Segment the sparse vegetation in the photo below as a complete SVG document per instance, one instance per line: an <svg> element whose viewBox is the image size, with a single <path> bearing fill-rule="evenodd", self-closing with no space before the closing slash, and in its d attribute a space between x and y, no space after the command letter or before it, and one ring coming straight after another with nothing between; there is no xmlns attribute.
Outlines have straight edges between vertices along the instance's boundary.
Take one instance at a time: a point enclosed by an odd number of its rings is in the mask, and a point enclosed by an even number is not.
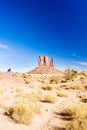
<svg viewBox="0 0 87 130"><path fill-rule="evenodd" d="M25 82L26 84L30 84L30 81L29 80L25 80Z"/></svg>
<svg viewBox="0 0 87 130"><path fill-rule="evenodd" d="M81 75L82 75L86 77L87 75L87 73L84 71L82 71L78 74Z"/></svg>
<svg viewBox="0 0 87 130"><path fill-rule="evenodd" d="M26 103L18 103L16 104L15 104L11 107L10 107L6 113L7 115L17 123L19 124L23 124L27 125L31 123L32 118L36 112L36 114L39 114L41 111L41 106L39 104L33 103L28 104Z"/></svg>
<svg viewBox="0 0 87 130"><path fill-rule="evenodd" d="M45 85L40 87L42 88L40 89L47 90L52 90L53 88L53 86L51 85Z"/></svg>
<svg viewBox="0 0 87 130"><path fill-rule="evenodd" d="M86 130L87 125L87 111L86 113L87 107L86 108L87 98L86 94L87 86L87 77L81 74L77 74L75 75L69 80L64 79L64 74L63 76L55 74L48 74L33 74L29 75L28 73L23 74L19 74L11 73L13 74L5 75L7 78L4 86L3 80L4 82L5 80L1 76L1 84L0 95L1 97L0 102L1 116L5 110L6 114L14 121L19 124L23 124L27 125L31 123L32 123L33 118L36 124L37 123L36 121L37 117L34 115L42 113L45 114L47 113L49 115L50 110L52 110L52 112L56 111L56 116L54 112L53 117L53 122L56 117L55 123L54 121L53 126L51 129L59 130ZM68 108L66 110L63 109L67 107L69 102L71 102L72 106ZM77 101L81 102L82 103L75 106L73 106L76 102ZM9 83L8 87L6 86L6 82ZM61 120L62 126L61 128L60 120ZM62 110L64 110L62 113L59 112ZM66 128L63 128L65 124ZM58 122L56 122L58 117ZM55 124L58 123L58 126ZM42 115L41 118L39 115L40 119L41 119ZM66 124L63 123L67 122L66 123ZM76 80L75 78L76 75ZM50 121L49 124L50 126Z"/></svg>
<svg viewBox="0 0 87 130"><path fill-rule="evenodd" d="M65 80L72 80L77 76L78 72L76 70L72 70L69 69L65 70Z"/></svg>
<svg viewBox="0 0 87 130"><path fill-rule="evenodd" d="M87 118L82 118L84 119L77 119L72 121L67 125L66 126L65 130L87 130Z"/></svg>
<svg viewBox="0 0 87 130"><path fill-rule="evenodd" d="M59 86L61 87L59 88L70 89L76 90L80 90L84 91L85 89L85 87L83 85L73 84L70 85L64 84Z"/></svg>
<svg viewBox="0 0 87 130"><path fill-rule="evenodd" d="M22 74L22 77L26 79L27 77L28 79L28 74L24 74L26 73Z"/></svg>
<svg viewBox="0 0 87 130"><path fill-rule="evenodd" d="M45 102L50 103L54 103L58 100L57 99L56 95L52 94L53 93L49 93L45 95L43 100L41 101Z"/></svg>
<svg viewBox="0 0 87 130"><path fill-rule="evenodd" d="M84 86L80 85L72 85L68 87L71 89L76 90L85 90Z"/></svg>
<svg viewBox="0 0 87 130"><path fill-rule="evenodd" d="M62 97L67 97L69 96L65 93L60 91L57 91L57 96Z"/></svg>
<svg viewBox="0 0 87 130"><path fill-rule="evenodd" d="M52 76L51 78L50 76L49 83L52 84L58 84L60 82L60 78L57 76Z"/></svg>
<svg viewBox="0 0 87 130"><path fill-rule="evenodd" d="M73 117L73 120L69 122L66 126L66 130L86 130L87 128L87 104L81 103L76 106L74 106L72 107L67 109L66 112L67 114Z"/></svg>

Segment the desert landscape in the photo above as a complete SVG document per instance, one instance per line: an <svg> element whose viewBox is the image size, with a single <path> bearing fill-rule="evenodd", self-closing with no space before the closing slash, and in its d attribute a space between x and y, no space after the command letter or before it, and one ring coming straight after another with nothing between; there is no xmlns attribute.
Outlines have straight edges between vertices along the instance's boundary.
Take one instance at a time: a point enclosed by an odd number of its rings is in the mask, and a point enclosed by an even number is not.
<svg viewBox="0 0 87 130"><path fill-rule="evenodd" d="M82 71L80 72L73 70L68 69L64 72L61 71L55 68L53 60L51 62L49 57L47 56L40 56L38 62L38 66L34 69L26 73L21 73L9 71L10 72L0 72L0 130L53 130L86 130L87 126L87 72Z"/></svg>
<svg viewBox="0 0 87 130"><path fill-rule="evenodd" d="M87 0L0 0L0 130L87 130Z"/></svg>

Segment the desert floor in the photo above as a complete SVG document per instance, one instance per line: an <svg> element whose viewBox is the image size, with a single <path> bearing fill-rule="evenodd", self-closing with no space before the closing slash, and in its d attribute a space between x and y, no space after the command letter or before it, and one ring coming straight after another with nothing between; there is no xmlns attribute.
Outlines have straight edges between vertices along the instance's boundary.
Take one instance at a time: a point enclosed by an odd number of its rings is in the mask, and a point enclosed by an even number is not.
<svg viewBox="0 0 87 130"><path fill-rule="evenodd" d="M0 130L64 130L65 125L70 121L65 119L64 119L62 115L60 113L65 110L65 109L75 105L82 101L82 99L86 101L87 96L87 88L86 90L87 84L87 76L82 74L80 74L77 76L72 80L66 82L62 82L63 78L62 80L61 75L37 74L31 74L25 73L27 74L13 73L2 73L1 71L0 76ZM10 116L6 114L9 109L16 103L25 103L25 102L29 103L38 104L38 107L35 106L35 110L36 109L40 111L36 113L35 112L33 117L31 117L31 123L28 125L23 124L15 122ZM59 77L59 81L58 79Z"/></svg>

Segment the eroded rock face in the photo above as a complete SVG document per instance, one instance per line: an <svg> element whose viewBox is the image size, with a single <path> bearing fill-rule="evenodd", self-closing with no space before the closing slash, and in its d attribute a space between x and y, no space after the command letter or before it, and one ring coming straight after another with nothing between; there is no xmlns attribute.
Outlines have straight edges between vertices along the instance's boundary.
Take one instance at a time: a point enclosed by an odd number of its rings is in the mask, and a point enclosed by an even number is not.
<svg viewBox="0 0 87 130"><path fill-rule="evenodd" d="M39 66L53 66L53 58L51 61L50 58L47 56L39 56L38 65Z"/></svg>

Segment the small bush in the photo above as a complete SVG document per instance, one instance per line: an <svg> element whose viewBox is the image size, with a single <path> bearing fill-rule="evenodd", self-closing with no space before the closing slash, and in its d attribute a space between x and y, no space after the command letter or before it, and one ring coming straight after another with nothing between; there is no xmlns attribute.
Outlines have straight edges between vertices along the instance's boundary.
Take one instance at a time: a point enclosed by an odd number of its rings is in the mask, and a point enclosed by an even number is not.
<svg viewBox="0 0 87 130"><path fill-rule="evenodd" d="M65 80L70 80L68 81L72 80L77 77L78 73L76 70L72 70L69 69L65 70Z"/></svg>
<svg viewBox="0 0 87 130"><path fill-rule="evenodd" d="M30 81L29 80L25 80L25 82L26 84L30 84Z"/></svg>
<svg viewBox="0 0 87 130"><path fill-rule="evenodd" d="M57 100L57 99L56 95L48 94L47 93L44 97L43 102L51 103L55 103Z"/></svg>
<svg viewBox="0 0 87 130"><path fill-rule="evenodd" d="M50 86L41 86L41 89L46 90L52 90L53 88L53 87L49 85Z"/></svg>
<svg viewBox="0 0 87 130"><path fill-rule="evenodd" d="M60 78L57 76L53 76L51 77L49 82L51 83L49 84L56 84L60 82Z"/></svg>
<svg viewBox="0 0 87 130"><path fill-rule="evenodd" d="M80 103L77 105L67 109L66 112L77 118L79 118L86 117L87 115L87 104L81 103Z"/></svg>
<svg viewBox="0 0 87 130"><path fill-rule="evenodd" d="M28 79L28 75L26 74L22 74L22 77L26 79L27 77Z"/></svg>
<svg viewBox="0 0 87 130"><path fill-rule="evenodd" d="M70 113L72 117L73 116L74 117L72 121L70 122L68 122L70 123L66 125L66 130L87 130L87 104L81 103L76 106L72 107L66 110L68 111L66 111L69 115Z"/></svg>
<svg viewBox="0 0 87 130"><path fill-rule="evenodd" d="M10 119L11 117L15 122L19 124L23 124L27 125L31 123L32 118L34 114L35 113L39 114L41 110L41 106L39 104L29 103L31 104L23 103L18 103L14 105L12 106L14 107L10 107L6 113L9 117L10 115Z"/></svg>
<svg viewBox="0 0 87 130"><path fill-rule="evenodd" d="M57 94L57 96L62 97L68 97L68 95L60 91L58 91Z"/></svg>
<svg viewBox="0 0 87 130"><path fill-rule="evenodd" d="M87 130L87 118L82 118L84 119L78 119L73 121L66 125L66 126L65 130Z"/></svg>
<svg viewBox="0 0 87 130"><path fill-rule="evenodd" d="M68 85L64 84L60 85L60 88L69 89Z"/></svg>

